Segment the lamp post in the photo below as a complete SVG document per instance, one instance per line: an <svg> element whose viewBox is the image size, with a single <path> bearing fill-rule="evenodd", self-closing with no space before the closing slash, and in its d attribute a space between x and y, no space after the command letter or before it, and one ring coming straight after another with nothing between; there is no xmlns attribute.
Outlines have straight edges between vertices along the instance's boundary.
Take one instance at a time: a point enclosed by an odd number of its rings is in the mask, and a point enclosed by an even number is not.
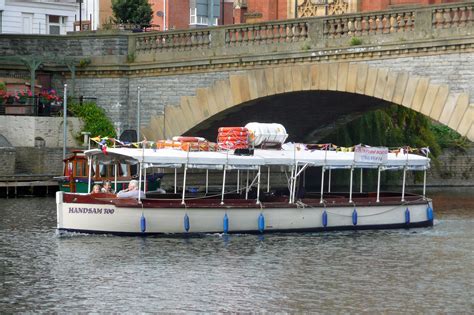
<svg viewBox="0 0 474 315"><path fill-rule="evenodd" d="M137 142L141 141L140 140L140 87L138 87L137 100Z"/></svg>
<svg viewBox="0 0 474 315"><path fill-rule="evenodd" d="M67 135L67 84L64 84L64 89L63 108L63 161L66 157L66 153Z"/></svg>

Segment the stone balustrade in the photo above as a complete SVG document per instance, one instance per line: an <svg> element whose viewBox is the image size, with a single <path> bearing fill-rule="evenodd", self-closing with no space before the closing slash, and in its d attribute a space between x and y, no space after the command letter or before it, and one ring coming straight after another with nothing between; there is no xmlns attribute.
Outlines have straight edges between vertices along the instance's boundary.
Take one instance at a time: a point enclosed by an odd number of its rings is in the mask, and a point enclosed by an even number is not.
<svg viewBox="0 0 474 315"><path fill-rule="evenodd" d="M434 8L432 11L432 22L433 28L437 29L442 28L463 27L467 25L472 25L474 18L473 4L461 4L457 6L442 7L440 8Z"/></svg>
<svg viewBox="0 0 474 315"><path fill-rule="evenodd" d="M241 26L225 28L225 46L235 46L261 44L270 44L286 42L297 42L305 40L308 38L308 23L293 20L291 21L273 22L265 24L248 24Z"/></svg>
<svg viewBox="0 0 474 315"><path fill-rule="evenodd" d="M136 36L136 44L135 51L139 53L142 52L164 51L175 50L179 51L186 50L190 50L196 48L209 47L211 41L209 29L201 29L203 30L189 31L177 31L141 34Z"/></svg>
<svg viewBox="0 0 474 315"><path fill-rule="evenodd" d="M415 28L415 17L416 15L414 10L410 10L408 11L397 11L384 13L348 15L349 16L337 16L324 19L324 29L323 34L324 38L334 38L375 35L379 35L403 32L412 32Z"/></svg>
<svg viewBox="0 0 474 315"><path fill-rule="evenodd" d="M206 57L211 57L252 54L256 53L255 49L249 48L256 46L264 53L269 51L276 52L301 50L303 41L307 47L318 48L350 46L352 37L360 38L363 44L367 44L395 42L401 40L422 40L437 37L450 36L445 32L439 32L439 29L460 28L467 28L472 26L473 10L473 1L466 2L428 6L410 6L405 8L374 12L366 12L354 14L319 17L250 24L244 24L193 30L189 30L129 35L136 38L134 48L137 55L137 61L150 61L149 57L140 58L140 53L158 54L161 60L175 59L177 53L197 47L205 49L199 56ZM181 55L185 59L194 59L190 53ZM455 34L460 34L458 29Z"/></svg>

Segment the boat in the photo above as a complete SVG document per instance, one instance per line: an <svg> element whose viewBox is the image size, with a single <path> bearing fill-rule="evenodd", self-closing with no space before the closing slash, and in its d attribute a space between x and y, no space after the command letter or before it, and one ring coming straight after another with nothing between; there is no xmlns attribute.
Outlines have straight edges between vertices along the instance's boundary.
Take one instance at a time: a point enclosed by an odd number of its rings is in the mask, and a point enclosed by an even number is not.
<svg viewBox="0 0 474 315"><path fill-rule="evenodd" d="M58 183L60 190L65 192L82 193L87 193L91 191L91 185L97 184L102 185L106 181L110 181L113 191L118 191L122 189L128 184L131 179L136 177L136 170L129 164L123 164L115 165L105 164L95 161L95 163L89 164L89 160L85 155L83 150L73 150L70 156L63 160L64 167L62 176L53 177ZM147 184L150 190L158 189L160 185L160 180L163 175L162 173L155 173L147 175ZM89 178L89 167L91 167L91 175Z"/></svg>
<svg viewBox="0 0 474 315"><path fill-rule="evenodd" d="M105 155L102 149L92 149L84 152L85 157L105 165L135 164L138 168L139 190L145 191L145 196L136 198L119 198L115 195L106 193L90 194L58 191L56 196L57 210L57 228L58 232L101 233L119 235L196 235L210 233L268 233L407 228L430 227L434 218L432 200L426 197L426 171L430 165L430 159L405 148L391 151L387 148L358 145L348 150L330 145L310 145L287 143L269 148L264 146L247 150L188 151L164 147L159 149L147 142L138 147L109 148ZM165 193L144 189L146 174L151 167L182 169L182 188L177 191L175 170L175 189ZM377 190L372 192L355 192L353 185L353 172L359 170L372 169L377 171ZM403 173L403 182L398 192L381 192L380 187L381 172L398 171ZM303 176L308 168L317 168L321 169L320 190L306 193L303 188ZM406 193L406 179L408 171L421 171L424 175L422 194ZM190 190L186 183L190 169L204 169L206 173L205 190ZM346 192L331 192L331 174L341 169L349 170L348 186ZM272 189L270 172L282 171L288 174L286 189ZM218 193L212 193L208 188L209 171L222 173L222 182ZM239 178L237 185L225 182L231 172ZM266 182L262 182L262 172L267 172Z"/></svg>

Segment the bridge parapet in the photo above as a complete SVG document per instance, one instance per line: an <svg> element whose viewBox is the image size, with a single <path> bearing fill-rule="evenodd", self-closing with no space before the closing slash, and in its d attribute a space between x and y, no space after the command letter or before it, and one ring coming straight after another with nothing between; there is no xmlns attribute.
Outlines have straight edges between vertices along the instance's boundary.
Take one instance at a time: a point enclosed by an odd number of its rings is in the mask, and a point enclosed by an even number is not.
<svg viewBox="0 0 474 315"><path fill-rule="evenodd" d="M342 48L361 44L368 45L434 39L458 35L468 35L472 33L474 16L473 1L432 6L409 7L400 9L343 15L268 22L262 23L233 25L229 26L178 31L134 34L136 45L131 48L136 57L135 62L153 62L160 63L178 59L183 60L209 58L219 64L219 58L254 56L260 54L277 54L283 52L290 52L294 53L327 48Z"/></svg>

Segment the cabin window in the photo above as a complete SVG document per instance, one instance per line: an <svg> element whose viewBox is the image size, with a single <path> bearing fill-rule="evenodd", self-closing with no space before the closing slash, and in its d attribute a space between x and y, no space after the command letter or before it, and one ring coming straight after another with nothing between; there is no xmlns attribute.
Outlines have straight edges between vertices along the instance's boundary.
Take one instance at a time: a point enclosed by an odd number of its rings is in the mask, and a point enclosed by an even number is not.
<svg viewBox="0 0 474 315"><path fill-rule="evenodd" d="M87 168L86 161L76 161L75 176L79 177L83 177L87 176Z"/></svg>

